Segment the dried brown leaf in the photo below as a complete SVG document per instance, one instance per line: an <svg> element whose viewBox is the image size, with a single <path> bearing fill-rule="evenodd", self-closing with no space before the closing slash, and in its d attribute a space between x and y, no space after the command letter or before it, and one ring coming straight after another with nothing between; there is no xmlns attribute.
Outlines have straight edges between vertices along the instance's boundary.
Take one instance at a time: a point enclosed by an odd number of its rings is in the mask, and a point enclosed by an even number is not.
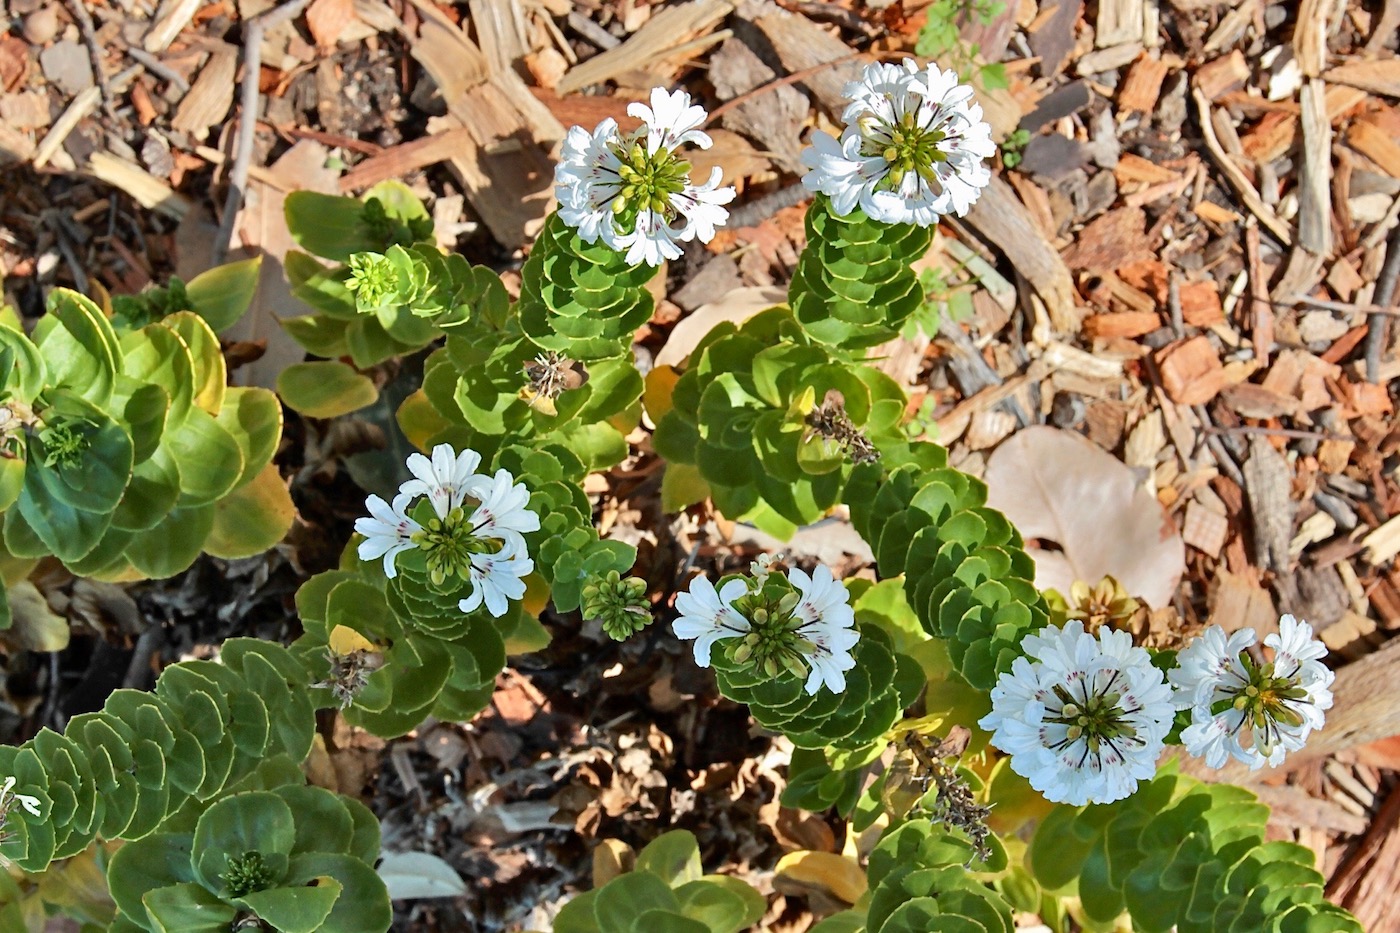
<svg viewBox="0 0 1400 933"><path fill-rule="evenodd" d="M1016 434L994 452L987 463L988 505L1004 512L1027 539L1034 538L1059 545L1061 551L1029 550L1036 563L1036 586L1067 592L1075 580L1095 583L1108 574L1117 578L1130 593L1156 608L1169 603L1184 571L1184 544L1172 521L1164 516L1156 500L1142 486L1132 470L1079 435L1046 426L1034 426Z"/></svg>

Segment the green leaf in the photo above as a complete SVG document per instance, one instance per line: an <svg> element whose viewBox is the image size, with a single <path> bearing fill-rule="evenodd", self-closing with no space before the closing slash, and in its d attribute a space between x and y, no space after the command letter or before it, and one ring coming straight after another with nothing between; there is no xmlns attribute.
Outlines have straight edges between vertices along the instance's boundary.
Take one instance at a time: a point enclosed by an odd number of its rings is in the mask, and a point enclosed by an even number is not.
<svg viewBox="0 0 1400 933"><path fill-rule="evenodd" d="M202 549L211 555L226 559L246 558L267 550L280 542L290 528L296 511L287 488L274 464L267 463L250 484L239 487L213 505L214 516L211 528Z"/></svg>
<svg viewBox="0 0 1400 933"><path fill-rule="evenodd" d="M27 461L23 458L0 457L0 514L10 508L16 501L23 487Z"/></svg>
<svg viewBox="0 0 1400 933"><path fill-rule="evenodd" d="M347 338L347 330L353 321L339 319L323 314L313 314L281 319L281 326L305 349L313 355L331 359L351 354Z"/></svg>
<svg viewBox="0 0 1400 933"><path fill-rule="evenodd" d="M307 191L295 191L286 196L284 209L288 230L299 247L315 255L340 262L347 262L353 253L368 251L380 251L385 245L382 240L374 236L363 221L364 204L353 198L336 196Z"/></svg>
<svg viewBox="0 0 1400 933"><path fill-rule="evenodd" d="M137 841L125 844L112 855L107 874L110 891L119 909L130 917L144 919L145 911L141 899L148 891L193 881L194 877L190 856L193 839L189 834L158 833Z"/></svg>
<svg viewBox="0 0 1400 933"><path fill-rule="evenodd" d="M156 324L125 333L121 342L122 354L121 365L123 374L138 382L154 383L166 391L170 399L166 425L171 428L182 424L194 402L194 361L189 348L175 330Z"/></svg>
<svg viewBox="0 0 1400 933"><path fill-rule="evenodd" d="M373 382L347 365L336 361L296 364L280 372L277 381L277 391L287 405L305 416L317 418L331 418L354 411L374 403L378 398L378 391Z"/></svg>
<svg viewBox="0 0 1400 933"><path fill-rule="evenodd" d="M619 876L598 891L594 906L594 913L599 929L609 932L631 930L636 919L648 911L657 910L673 913L679 913L680 903L670 886L655 875L645 872L633 872Z"/></svg>
<svg viewBox="0 0 1400 933"><path fill-rule="evenodd" d="M196 878L210 890L225 891L226 886L219 876L227 871L227 859L250 852L259 852L275 878L280 881L285 875L290 854L296 842L295 822L291 807L273 792L257 791L224 797L213 804L200 816L195 829L191 861Z"/></svg>
<svg viewBox="0 0 1400 933"><path fill-rule="evenodd" d="M190 409L186 422L167 434L166 445L171 453L179 472L181 489L180 505L186 507L210 504L229 492L239 480L243 471L243 454L236 440L214 417L201 408L195 407Z"/></svg>
<svg viewBox="0 0 1400 933"><path fill-rule="evenodd" d="M111 395L120 356L120 347L110 324L97 306L89 299L71 290L60 288L50 294L48 302L49 317L41 320L41 326L36 329L36 341L47 367L48 385L68 387L99 407L105 406Z"/></svg>
<svg viewBox="0 0 1400 933"><path fill-rule="evenodd" d="M235 485L235 489L249 483L269 464L279 445L283 424L282 407L275 393L267 389L254 387L229 387L216 421L236 440L243 455L243 469Z"/></svg>
<svg viewBox="0 0 1400 933"><path fill-rule="evenodd" d="M207 504L203 506L174 508L151 531L138 533L127 546L124 555L139 572L148 577L156 579L168 578L190 567L199 555L214 525L215 504Z"/></svg>
<svg viewBox="0 0 1400 933"><path fill-rule="evenodd" d="M698 845L693 834L683 830L674 830L658 836L637 855L636 870L649 872L659 877L672 887L699 880L703 873Z"/></svg>
<svg viewBox="0 0 1400 933"><path fill-rule="evenodd" d="M250 259L225 264L208 270L194 277L185 287L186 297L191 307L216 333L224 331L238 320L248 309L258 288L262 257L258 256Z"/></svg>
<svg viewBox="0 0 1400 933"><path fill-rule="evenodd" d="M149 917L154 933L227 933L238 913L234 907L219 900L215 895L196 883L185 883L150 890L142 899L145 914ZM142 914L130 914L138 918Z"/></svg>
<svg viewBox="0 0 1400 933"><path fill-rule="evenodd" d="M661 910L651 910L643 913L634 920L630 929L632 933L711 933L712 928L705 923L685 916Z"/></svg>
<svg viewBox="0 0 1400 933"><path fill-rule="evenodd" d="M0 389L0 394L6 393L30 404L46 384L46 368L38 347L21 332L0 324L0 365Z"/></svg>
<svg viewBox="0 0 1400 933"><path fill-rule="evenodd" d="M111 523L112 511L94 512L76 509L57 495L54 490L60 481L52 470L35 468L26 470L24 487L18 499L18 509L16 514L53 555L65 562L77 561L94 549ZM11 537L22 533L17 529L13 531L7 519L5 535L7 549L20 556L27 554L28 548L17 548Z"/></svg>
<svg viewBox="0 0 1400 933"><path fill-rule="evenodd" d="M256 892L234 899L233 903L246 907L281 933L313 933L322 927L342 891L342 885L333 878L322 877L313 885L269 889Z"/></svg>
<svg viewBox="0 0 1400 933"><path fill-rule="evenodd" d="M752 921L745 922L749 913L745 900L737 893L721 885L713 884L708 880L695 880L677 887L676 894L681 904L681 912L690 919L700 921L710 933L737 933L751 925Z"/></svg>
<svg viewBox="0 0 1400 933"><path fill-rule="evenodd" d="M710 496L710 488L697 467L690 464L670 462L666 464L662 480L661 497L663 512L670 514L677 512L691 505L704 501Z"/></svg>
<svg viewBox="0 0 1400 933"><path fill-rule="evenodd" d="M217 415L222 407L227 386L227 372L218 337L202 317L192 312L182 311L164 318L159 324L174 331L184 342L190 351L193 364L194 403L212 415Z"/></svg>

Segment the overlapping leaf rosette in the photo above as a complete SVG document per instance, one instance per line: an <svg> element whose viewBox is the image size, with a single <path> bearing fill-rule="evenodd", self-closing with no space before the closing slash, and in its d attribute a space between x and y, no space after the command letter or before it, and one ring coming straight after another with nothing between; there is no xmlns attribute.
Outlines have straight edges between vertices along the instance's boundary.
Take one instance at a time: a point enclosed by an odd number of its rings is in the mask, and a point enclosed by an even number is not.
<svg viewBox="0 0 1400 933"><path fill-rule="evenodd" d="M264 550L283 536L292 518L291 500L270 461L281 437L281 407L272 392L256 388L229 388L218 337L203 313L225 327L238 317L251 291L238 291L256 264L194 280L181 304L199 308L149 316L159 318L141 326L125 313L114 323L91 300L66 289L55 289L30 341L13 318L0 321L0 504L4 522L4 550L20 561L55 555L75 574L111 578L168 577L188 567L201 552L240 558ZM229 289L220 299L207 299L208 282ZM123 305L129 313L141 310L133 299Z"/></svg>
<svg viewBox="0 0 1400 933"><path fill-rule="evenodd" d="M124 689L112 692L101 711L73 717L62 734L46 729L21 746L0 746L0 772L9 778L0 808L4 815L0 855L28 871L43 871L53 859L70 857L86 848L94 838L136 840L183 820L187 822L208 802L257 772L291 774L300 783L298 767L311 748L315 716L302 667L284 647L252 639L230 639L222 648L220 662L188 660L165 669L152 693Z"/></svg>
<svg viewBox="0 0 1400 933"><path fill-rule="evenodd" d="M816 521L838 503L853 463L876 460L880 446L901 443L905 396L895 381L872 366L837 361L827 350L808 341L785 308L773 308L739 325L719 324L697 346L671 394L671 408L659 417L653 445L679 475L689 467L698 481L683 499L694 501L708 495L727 518L747 520L782 538L790 537L797 527Z"/></svg>
<svg viewBox="0 0 1400 933"><path fill-rule="evenodd" d="M1361 931L1360 925L1345 911L1323 900L1324 877L1313 866L1313 851L1291 842L1265 840L1269 809L1243 788L1223 784L1205 785L1167 769L1124 801L1107 806L1057 807L1038 826L1028 854L1033 877L1049 892L1077 893L1088 928L1109 929L1126 911L1135 930L1192 933L1221 933L1225 931Z"/></svg>
<svg viewBox="0 0 1400 933"><path fill-rule="evenodd" d="M288 333L312 354L331 360L346 356L361 370L422 347L443 335L440 324L465 321L493 283L499 288L499 277L456 256L441 253L434 244L432 219L416 196L402 183L390 181L372 187L361 199L296 191L286 198L285 213L289 231L302 251L289 251L284 262L293 295L313 309L313 313L281 321Z"/></svg>
<svg viewBox="0 0 1400 933"><path fill-rule="evenodd" d="M894 649L890 637L877 625L858 626L847 587L820 564L810 575L796 567L783 574L774 573L768 557L754 563L751 575L725 577L717 588L705 577L697 577L676 600L675 634L684 639L694 639L694 659L701 667L714 667L720 692L733 701L745 703L758 723L787 736L801 749L833 749L838 753L870 750L913 701L924 682L917 664Z"/></svg>
<svg viewBox="0 0 1400 933"><path fill-rule="evenodd" d="M1004 852L994 865L979 861L974 845L924 819L907 822L886 834L870 854L866 872L869 888L854 909L832 916L813 927L814 933L1005 933L1015 931L1011 905L971 872L1000 870L1006 866Z"/></svg>
<svg viewBox="0 0 1400 933"><path fill-rule="evenodd" d="M184 933L216 933L245 927L288 933L382 933L393 921L388 892L373 866L379 855L380 832L377 819L363 804L321 788L273 782L224 796L201 810L196 819L129 843L112 855L107 879L119 912L111 928L116 933L180 931Z"/></svg>
<svg viewBox="0 0 1400 933"><path fill-rule="evenodd" d="M554 933L596 933L609 930L618 933L650 933L661 930L683 933L737 933L751 928L762 919L767 909L767 899L738 879L722 875L704 875L697 843L692 833L677 829L657 837L637 854L632 868L612 877L595 889L573 897L554 918Z"/></svg>

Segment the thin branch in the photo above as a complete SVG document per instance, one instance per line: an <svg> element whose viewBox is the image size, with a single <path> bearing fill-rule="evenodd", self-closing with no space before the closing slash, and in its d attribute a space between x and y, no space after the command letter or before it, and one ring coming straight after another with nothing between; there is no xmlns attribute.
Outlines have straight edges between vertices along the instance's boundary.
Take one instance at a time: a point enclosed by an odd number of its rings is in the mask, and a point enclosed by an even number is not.
<svg viewBox="0 0 1400 933"><path fill-rule="evenodd" d="M854 52L847 55L782 76L770 81L723 103L710 112L708 123L713 124L725 113L760 96L782 87L797 83L835 66L866 57L871 53Z"/></svg>
<svg viewBox="0 0 1400 933"><path fill-rule="evenodd" d="M1389 310L1395 296L1397 279L1400 275L1400 223L1392 229L1388 239L1386 257L1373 294L1374 305ZM1379 381L1380 358L1385 346L1388 330L1386 313L1374 312L1368 316L1365 352L1366 373L1368 381L1375 383Z"/></svg>
<svg viewBox="0 0 1400 933"><path fill-rule="evenodd" d="M93 21L84 0L69 0L68 6L76 19L82 39L88 51L92 67L101 95L105 111L109 117L114 117L114 101L110 84L102 65L102 49L97 40Z"/></svg>
<svg viewBox="0 0 1400 933"><path fill-rule="evenodd" d="M213 252L214 265L221 264L227 256L237 216L243 206L255 136L260 95L261 44L265 31L298 16L311 0L288 0L280 6L247 21L244 30L243 74L241 90L241 109L236 140L234 164L229 177L229 189Z"/></svg>

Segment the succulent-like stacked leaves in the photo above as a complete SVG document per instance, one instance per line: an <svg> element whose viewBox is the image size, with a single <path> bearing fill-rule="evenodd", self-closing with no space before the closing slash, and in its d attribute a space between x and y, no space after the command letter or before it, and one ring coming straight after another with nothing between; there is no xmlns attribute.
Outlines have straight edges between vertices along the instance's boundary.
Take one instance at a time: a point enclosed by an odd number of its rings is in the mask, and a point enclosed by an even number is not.
<svg viewBox="0 0 1400 933"><path fill-rule="evenodd" d="M698 846L692 833L679 830L660 835L637 854L635 868L615 877L596 890L580 894L565 905L554 920L554 933L740 933L761 920L767 908L766 899L747 884L729 876L703 874Z"/></svg>
<svg viewBox="0 0 1400 933"><path fill-rule="evenodd" d="M1131 916L1134 929L1152 933L1176 929L1184 933L1241 933L1256 931L1317 931L1361 933L1361 926L1345 911L1323 900L1324 877L1315 870L1313 851L1291 842L1265 841L1268 808L1242 787L1204 784L1166 770L1128 799L1112 804L1078 808L1059 806L1038 825L1028 856L1035 879L1047 889L1056 890L1076 884L1083 908L1092 920L1108 924L1125 911Z"/></svg>
<svg viewBox="0 0 1400 933"><path fill-rule="evenodd" d="M818 195L806 215L808 246L802 253L788 293L795 318L813 339L825 345L850 350L877 346L895 337L906 319L922 304L924 293L910 265L927 251L932 239L932 229L911 225L890 225L871 221L858 209L846 218L833 215L827 197Z"/></svg>
<svg viewBox="0 0 1400 933"><path fill-rule="evenodd" d="M17 806L9 808L0 853L27 871L43 871L52 860L80 853L94 838L135 840L146 836L168 821L182 818L271 760L285 763L293 772L311 748L315 719L302 667L284 647L253 639L231 639L222 647L222 662L184 661L164 670L153 693L118 689L107 700L102 711L75 716L61 735L46 729L22 746L0 746L0 772L16 777L15 792L38 798L41 814L35 818Z"/></svg>
<svg viewBox="0 0 1400 933"><path fill-rule="evenodd" d="M573 360L589 362L628 354L635 331L650 319L655 302L644 287L657 270L646 264L630 266L623 255L600 243L588 245L555 213L547 221L522 270L522 286L518 308L522 330L542 350L559 352Z"/></svg>
<svg viewBox="0 0 1400 933"><path fill-rule="evenodd" d="M119 910L112 931L219 933L236 927L238 919L257 916L263 929L294 933L383 933L393 920L387 890L373 867L379 855L380 832L377 820L364 805L321 788L292 784L252 789L222 797L202 810L190 830L159 832L125 845L113 855L108 872L109 888Z"/></svg>
<svg viewBox="0 0 1400 933"><path fill-rule="evenodd" d="M808 342L786 308L773 308L738 326L722 323L711 330L692 353L688 367L674 387L671 409L659 420L653 445L670 463L695 465L718 509L730 518L747 520L782 538L789 537L798 526L816 521L838 502L850 467L846 453L837 442L817 435L807 422L809 414L833 392L839 393L846 417L875 445L897 440L905 403L904 393L892 379L871 366L840 362L827 349Z"/></svg>
<svg viewBox="0 0 1400 933"><path fill-rule="evenodd" d="M859 749L881 738L916 698L924 680L917 663L894 650L889 636L878 626L865 626L853 651L856 666L846 673L846 689L838 694L824 687L809 695L804 688L806 678L785 671L774 677L736 663L729 656L732 649L716 650L712 661L721 693L729 699L746 704L757 721L768 728L785 734L799 749L833 748L846 750Z"/></svg>
<svg viewBox="0 0 1400 933"><path fill-rule="evenodd" d="M1005 867L1005 853L996 852L1001 865L988 866L976 862L973 845L925 820L910 821L885 834L870 856L867 869L868 891L856 908L834 916L813 927L813 933L992 933L1015 933L1011 907L993 890L976 879L968 870L999 870Z"/></svg>
<svg viewBox="0 0 1400 933"><path fill-rule="evenodd" d="M999 512L985 507L986 485L946 465L946 452L934 444L913 445L906 461L899 465L864 464L854 468L845 492L854 527L873 548L882 577L905 575L906 597L928 633L946 639L952 660L966 680L978 689L991 690L999 673L1009 669L1025 636L1048 622L1046 603L1033 584L1034 568L1017 532Z"/></svg>

